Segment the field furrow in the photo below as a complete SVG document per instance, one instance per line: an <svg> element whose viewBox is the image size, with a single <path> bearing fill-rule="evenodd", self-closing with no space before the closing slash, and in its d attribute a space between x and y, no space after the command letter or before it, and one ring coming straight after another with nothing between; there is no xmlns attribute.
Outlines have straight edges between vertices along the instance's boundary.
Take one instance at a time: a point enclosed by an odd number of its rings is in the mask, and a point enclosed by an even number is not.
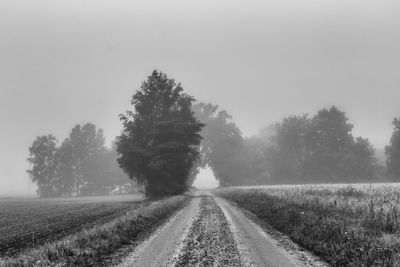
<svg viewBox="0 0 400 267"><path fill-rule="evenodd" d="M46 242L56 240L87 227L106 222L121 215L129 209L134 208L143 198L138 195L127 196L91 197L72 199L8 199L0 200L0 256L11 256L26 248L31 248L39 246Z"/></svg>

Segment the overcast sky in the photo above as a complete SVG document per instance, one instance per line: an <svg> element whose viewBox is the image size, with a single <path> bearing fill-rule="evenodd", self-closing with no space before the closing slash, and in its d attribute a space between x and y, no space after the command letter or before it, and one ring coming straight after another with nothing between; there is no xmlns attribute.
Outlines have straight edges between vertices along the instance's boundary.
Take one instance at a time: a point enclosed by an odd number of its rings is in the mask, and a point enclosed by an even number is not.
<svg viewBox="0 0 400 267"><path fill-rule="evenodd" d="M157 1L87 0L0 0L0 194L27 193L26 159L29 147L37 135L54 134L62 141L76 123L92 122L104 129L108 143L122 130L118 114L129 108L130 97L155 67L182 83L185 90L199 100L216 103L233 115L234 119L245 135L253 135L261 128L290 114L315 113L319 108L335 105L345 111L354 127L354 135L366 137L379 149L387 144L392 131L391 122L394 116L400 116L400 2L384 0L242 0Z"/></svg>

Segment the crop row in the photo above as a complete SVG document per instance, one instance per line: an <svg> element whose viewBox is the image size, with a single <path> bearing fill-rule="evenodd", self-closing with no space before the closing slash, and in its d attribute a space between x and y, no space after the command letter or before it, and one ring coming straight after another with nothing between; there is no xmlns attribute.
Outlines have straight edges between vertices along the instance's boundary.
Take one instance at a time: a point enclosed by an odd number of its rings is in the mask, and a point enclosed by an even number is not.
<svg viewBox="0 0 400 267"><path fill-rule="evenodd" d="M185 206L189 199L183 195L174 197L154 202L145 202L137 206L114 219L106 223L98 223L94 226L67 236L55 242L47 242L42 246L33 249L29 249L13 256L0 257L0 266L14 266L18 267L31 266L106 266L117 263L131 250L123 249L128 246L131 247L136 245L154 231L177 211Z"/></svg>
<svg viewBox="0 0 400 267"><path fill-rule="evenodd" d="M13 255L22 250L28 248L36 247L46 242L56 240L82 229L82 228L108 221L120 215L138 204L122 202L107 202L83 203L78 201L72 202L43 202L37 201L33 203L25 202L17 203L9 201L1 204L2 208L0 212L0 256Z"/></svg>

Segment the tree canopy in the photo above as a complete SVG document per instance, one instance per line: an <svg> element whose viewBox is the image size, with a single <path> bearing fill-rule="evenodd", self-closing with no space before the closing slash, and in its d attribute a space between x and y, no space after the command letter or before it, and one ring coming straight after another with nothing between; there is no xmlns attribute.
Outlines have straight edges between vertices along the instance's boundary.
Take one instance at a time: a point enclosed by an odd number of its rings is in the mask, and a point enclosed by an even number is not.
<svg viewBox="0 0 400 267"><path fill-rule="evenodd" d="M184 93L181 85L175 83L174 79L169 79L166 74L155 70L142 85L140 89L133 96L131 102L135 111L127 111L125 115L120 115L124 130L117 142L117 150L120 155L118 161L121 168L133 179L144 186L148 197L154 197L182 193L187 190L187 182L191 168L199 155L199 146L201 139L200 131L204 125L195 117L191 108L195 99Z"/></svg>

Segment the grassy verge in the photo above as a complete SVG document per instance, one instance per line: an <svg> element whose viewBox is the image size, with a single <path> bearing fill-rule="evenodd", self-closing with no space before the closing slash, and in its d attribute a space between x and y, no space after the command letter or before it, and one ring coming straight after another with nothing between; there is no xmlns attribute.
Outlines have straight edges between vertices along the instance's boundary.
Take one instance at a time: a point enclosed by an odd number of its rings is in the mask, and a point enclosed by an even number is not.
<svg viewBox="0 0 400 267"><path fill-rule="evenodd" d="M144 205L106 224L87 229L56 242L46 244L35 249L28 250L12 258L8 258L0 259L0 266L96 266L103 265L104 261L117 250L125 245L131 244L142 235L154 229L187 203L188 198L183 196L178 196L166 199Z"/></svg>
<svg viewBox="0 0 400 267"><path fill-rule="evenodd" d="M345 187L332 189L288 187L282 188L276 188L269 189L232 189L220 190L218 194L254 214L260 219L280 232L286 235L304 248L312 252L333 266L400 266L400 253L399 218L397 210L397 205L399 193L393 195L393 200L388 199L379 189L374 192L367 192L351 187Z"/></svg>

